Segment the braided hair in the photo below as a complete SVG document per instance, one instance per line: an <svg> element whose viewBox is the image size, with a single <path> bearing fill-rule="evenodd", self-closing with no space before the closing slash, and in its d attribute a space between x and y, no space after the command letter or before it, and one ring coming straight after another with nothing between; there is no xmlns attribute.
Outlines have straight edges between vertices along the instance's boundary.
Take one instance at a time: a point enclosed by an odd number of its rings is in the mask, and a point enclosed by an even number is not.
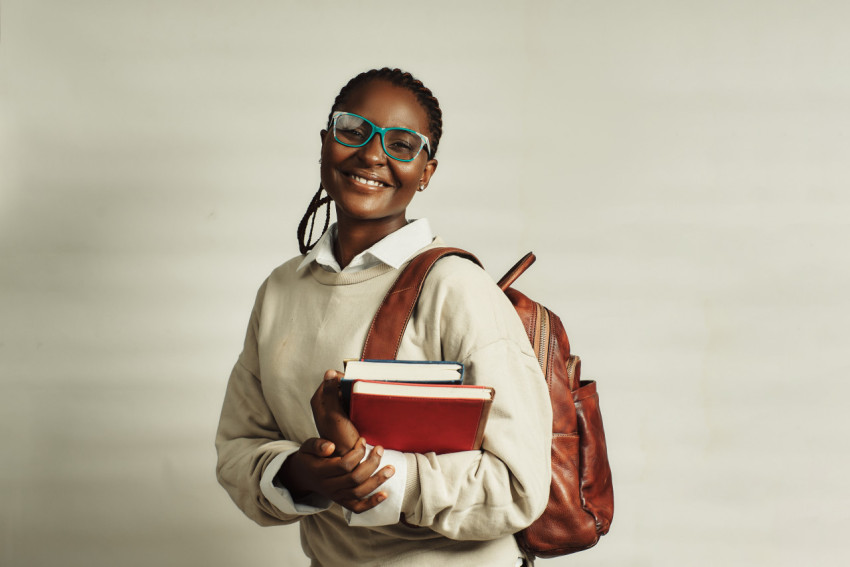
<svg viewBox="0 0 850 567"><path fill-rule="evenodd" d="M434 158L442 132L442 113L437 99L425 85L409 73L396 68L385 67L380 69L374 69L361 73L350 80L339 92L330 111L326 128L330 131L333 113L339 109L356 89L372 81L381 80L406 89L414 94L428 116L429 158ZM297 235L301 254L305 254L312 249L329 227L331 198L327 194L322 198L323 187L320 182L319 189L314 195L298 226ZM318 211L322 206L326 206L324 228L315 241L311 242Z"/></svg>

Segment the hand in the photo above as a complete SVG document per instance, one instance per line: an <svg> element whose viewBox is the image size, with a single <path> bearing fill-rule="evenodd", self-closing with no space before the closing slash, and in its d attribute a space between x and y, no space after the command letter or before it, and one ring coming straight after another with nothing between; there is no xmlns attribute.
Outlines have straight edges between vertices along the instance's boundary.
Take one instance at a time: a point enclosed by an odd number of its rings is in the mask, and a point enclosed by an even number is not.
<svg viewBox="0 0 850 567"><path fill-rule="evenodd" d="M383 452L382 447L374 447L367 459L362 460L366 453L366 443L362 438L358 439L353 449L340 457L334 456L334 444L327 440L318 438L311 438L304 442L298 451L287 458L278 474L280 480L295 499L309 492L317 493L356 513L360 513L375 507L388 497L385 491L379 491L366 498L396 472L393 466L385 466L376 474Z"/></svg>
<svg viewBox="0 0 850 567"><path fill-rule="evenodd" d="M331 441L335 446L335 455L340 456L344 455L352 450L360 437L359 433L354 425L350 420L341 402L340 379L343 374L334 370L328 370L325 374L322 382L311 399L311 407L319 435L323 439Z"/></svg>

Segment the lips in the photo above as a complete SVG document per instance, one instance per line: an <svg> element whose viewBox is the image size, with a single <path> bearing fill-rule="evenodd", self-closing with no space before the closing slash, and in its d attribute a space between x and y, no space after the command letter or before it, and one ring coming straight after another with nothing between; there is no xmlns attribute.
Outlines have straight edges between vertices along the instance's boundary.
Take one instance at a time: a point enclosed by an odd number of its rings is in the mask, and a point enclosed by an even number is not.
<svg viewBox="0 0 850 567"><path fill-rule="evenodd" d="M390 184L375 178L371 177L366 177L350 173L347 173L346 176L351 179L361 184L377 188L382 188L391 187Z"/></svg>

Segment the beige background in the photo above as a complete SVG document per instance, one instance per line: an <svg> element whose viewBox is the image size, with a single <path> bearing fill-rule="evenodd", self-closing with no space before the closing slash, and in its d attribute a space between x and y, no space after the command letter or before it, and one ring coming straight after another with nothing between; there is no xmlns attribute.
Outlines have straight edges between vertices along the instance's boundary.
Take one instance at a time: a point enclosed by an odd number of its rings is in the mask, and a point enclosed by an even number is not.
<svg viewBox="0 0 850 567"><path fill-rule="evenodd" d="M456 2L100 1L5 0L0 8L0 561L10 566L163 566L304 565L295 527L261 529L242 516L215 482L213 436L227 375L238 353L255 290L271 269L297 252L294 228L318 182L319 132L337 90L350 76L371 66L399 65L419 75L440 98L446 117L438 171L428 191L413 201L411 217L427 216L446 240L477 252L495 277L531 248L541 259L517 286L561 314L588 376L599 379L618 505L612 531L596 549L542 565L840 565L847 561L850 523L847 456L848 334L850 139L850 9L841 1Z"/></svg>

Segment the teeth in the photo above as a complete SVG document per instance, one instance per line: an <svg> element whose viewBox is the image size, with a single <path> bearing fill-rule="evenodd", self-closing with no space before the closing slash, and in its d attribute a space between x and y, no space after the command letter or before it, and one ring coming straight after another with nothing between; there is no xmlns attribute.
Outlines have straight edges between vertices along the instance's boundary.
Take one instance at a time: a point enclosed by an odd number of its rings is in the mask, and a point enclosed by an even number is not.
<svg viewBox="0 0 850 567"><path fill-rule="evenodd" d="M383 183L378 181L374 180L367 179L356 175L350 175L353 179L359 182L370 186L379 187L384 185Z"/></svg>

